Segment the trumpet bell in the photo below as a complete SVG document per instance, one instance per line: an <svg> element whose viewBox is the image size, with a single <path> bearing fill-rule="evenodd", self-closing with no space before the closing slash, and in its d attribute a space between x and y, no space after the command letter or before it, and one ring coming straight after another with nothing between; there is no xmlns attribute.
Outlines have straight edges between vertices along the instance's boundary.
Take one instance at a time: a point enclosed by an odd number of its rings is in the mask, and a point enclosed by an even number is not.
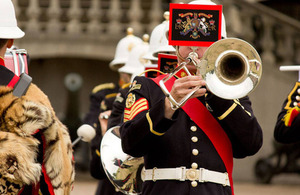
<svg viewBox="0 0 300 195"><path fill-rule="evenodd" d="M207 88L214 94L224 99L234 99L243 97L247 95L255 89L260 80L262 72L262 63L259 55L255 49L248 43L240 39L234 38L228 38L217 41L213 44L207 49L202 58L201 62L199 66L197 66L198 70L206 82Z"/></svg>
<svg viewBox="0 0 300 195"><path fill-rule="evenodd" d="M132 195L136 195L141 193L142 185L143 179L142 181L142 176L144 165L144 161L143 157L137 158L131 156L127 154L122 151L120 135L119 130L119 125L110 129L104 134L100 147L101 159L104 170L107 176L111 183L115 186L117 190L125 194Z"/></svg>

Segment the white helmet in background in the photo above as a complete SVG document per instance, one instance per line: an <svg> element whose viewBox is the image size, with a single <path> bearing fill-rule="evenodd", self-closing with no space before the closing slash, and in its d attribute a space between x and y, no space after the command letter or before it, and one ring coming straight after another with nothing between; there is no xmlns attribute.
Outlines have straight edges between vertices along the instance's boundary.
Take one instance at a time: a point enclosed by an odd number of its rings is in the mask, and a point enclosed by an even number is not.
<svg viewBox="0 0 300 195"><path fill-rule="evenodd" d="M169 25L169 21L168 23L169 17L169 13L168 11L164 13L165 22L164 20L161 24L160 24L155 27L152 31L150 37L149 46L149 50L145 56L143 57L148 60L158 61L158 57L153 55L156 50L161 46L161 42L162 42L165 36L164 31L165 31L165 27Z"/></svg>
<svg viewBox="0 0 300 195"><path fill-rule="evenodd" d="M170 53L174 52L175 54L176 50L172 45L169 45L169 41L167 35L167 34L169 31L169 22L168 20L167 24L164 29L162 38L159 44L159 47L158 48L154 50L153 55L155 57L157 57L159 53Z"/></svg>
<svg viewBox="0 0 300 195"><path fill-rule="evenodd" d="M131 74L131 83L133 79L133 78L138 75L144 72L146 64L150 64L150 61L143 58L143 57L147 52L149 49L149 45L148 41L149 39L149 35L145 34L143 37L143 42L132 49L132 51L130 52L128 60L125 65L118 70L118 72L121 72Z"/></svg>
<svg viewBox="0 0 300 195"><path fill-rule="evenodd" d="M161 34L162 38L160 39L159 46L154 50L153 55L154 57L158 57L158 53L170 53L174 52L175 54L176 50L172 45L169 45L168 36L167 37L169 30L169 20L167 20L167 23L166 21L164 28L162 36ZM168 16L169 18L169 15Z"/></svg>
<svg viewBox="0 0 300 195"><path fill-rule="evenodd" d="M112 70L116 70L120 68L120 66L123 66L128 60L129 54L134 47L141 43L142 43L142 39L134 35L133 34L133 30L132 28L128 28L127 31L127 36L121 39L118 43L116 49L115 57L114 57L113 61L110 62L109 66Z"/></svg>
<svg viewBox="0 0 300 195"><path fill-rule="evenodd" d="M196 1L192 1L189 3L187 4L191 4L206 5L218 5L210 0L194 0ZM221 37L223 38L227 38L226 25L226 23L225 18L223 12L222 14L222 22L221 33Z"/></svg>
<svg viewBox="0 0 300 195"><path fill-rule="evenodd" d="M11 0L1 0L0 3L0 39L15 39L22 38L25 34L17 25L16 15L15 14L15 10L13 4Z"/></svg>

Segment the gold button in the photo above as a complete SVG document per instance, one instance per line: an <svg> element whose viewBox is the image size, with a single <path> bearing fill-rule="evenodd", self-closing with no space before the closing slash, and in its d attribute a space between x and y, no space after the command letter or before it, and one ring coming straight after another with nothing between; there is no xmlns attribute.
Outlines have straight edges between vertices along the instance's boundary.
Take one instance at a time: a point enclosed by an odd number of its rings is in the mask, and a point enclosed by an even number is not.
<svg viewBox="0 0 300 195"><path fill-rule="evenodd" d="M196 142L198 142L198 138L194 136L190 139L195 143Z"/></svg>
<svg viewBox="0 0 300 195"><path fill-rule="evenodd" d="M194 162L194 164L193 162L191 166L193 169L197 169L198 168L198 164Z"/></svg>
<svg viewBox="0 0 300 195"><path fill-rule="evenodd" d="M191 126L191 128L190 128L193 132L197 131L197 127L195 126Z"/></svg>
<svg viewBox="0 0 300 195"><path fill-rule="evenodd" d="M300 101L300 96L297 95L296 98L297 101Z"/></svg>
<svg viewBox="0 0 300 195"><path fill-rule="evenodd" d="M196 156L197 154L198 156L199 151L197 149L193 149L192 152L192 154Z"/></svg>
<svg viewBox="0 0 300 195"><path fill-rule="evenodd" d="M297 102L293 102L293 105L294 107L297 106Z"/></svg>
<svg viewBox="0 0 300 195"><path fill-rule="evenodd" d="M190 171L189 174L189 178L190 176L191 180L194 180L196 176L196 172L194 171Z"/></svg>
<svg viewBox="0 0 300 195"><path fill-rule="evenodd" d="M97 128L97 123L93 123L94 128Z"/></svg>
<svg viewBox="0 0 300 195"><path fill-rule="evenodd" d="M198 183L196 181L192 181L191 183L192 187L197 187Z"/></svg>

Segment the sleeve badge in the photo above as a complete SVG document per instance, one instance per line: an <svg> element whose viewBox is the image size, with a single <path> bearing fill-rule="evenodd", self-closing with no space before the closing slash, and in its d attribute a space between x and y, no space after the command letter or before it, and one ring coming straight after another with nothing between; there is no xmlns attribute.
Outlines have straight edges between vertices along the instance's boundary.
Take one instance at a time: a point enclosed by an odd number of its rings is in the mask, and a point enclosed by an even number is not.
<svg viewBox="0 0 300 195"><path fill-rule="evenodd" d="M130 93L127 97L126 102L126 108L128 108L128 109L132 107L132 106L135 102L136 100L136 96L134 94Z"/></svg>
<svg viewBox="0 0 300 195"><path fill-rule="evenodd" d="M126 101L126 107L124 111L124 122L131 120L137 115L142 112L149 109L149 105L147 100L144 98L140 98L139 100L135 101L135 96L134 94L130 93ZM128 102L128 106L127 108L127 104ZM133 100L134 98L134 101L131 100Z"/></svg>

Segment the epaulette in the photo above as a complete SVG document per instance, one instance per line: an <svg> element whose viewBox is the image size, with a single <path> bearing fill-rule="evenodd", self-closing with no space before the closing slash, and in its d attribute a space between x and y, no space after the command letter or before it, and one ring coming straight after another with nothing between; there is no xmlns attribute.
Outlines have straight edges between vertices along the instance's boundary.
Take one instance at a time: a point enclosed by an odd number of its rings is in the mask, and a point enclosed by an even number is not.
<svg viewBox="0 0 300 195"><path fill-rule="evenodd" d="M297 106L295 106L295 107L288 110L287 111L287 112L282 119L282 121L284 121L285 126L289 127L291 126L293 121L297 116L300 112L300 108Z"/></svg>
<svg viewBox="0 0 300 195"><path fill-rule="evenodd" d="M293 104L296 102L292 102L296 100L297 100L297 96L299 96L299 92L298 91L300 87L300 82L296 82L293 88L289 94L287 98L287 102L284 108L284 109L289 110L287 109L291 109L295 106L297 106Z"/></svg>
<svg viewBox="0 0 300 195"><path fill-rule="evenodd" d="M111 94L107 94L105 97L105 99L113 98L117 96L117 93L109 93Z"/></svg>
<svg viewBox="0 0 300 195"><path fill-rule="evenodd" d="M135 80L131 83L130 88L128 92L133 91L131 90L139 89L137 90L141 89L141 84L137 84L137 81Z"/></svg>
<svg viewBox="0 0 300 195"><path fill-rule="evenodd" d="M96 93L102 90L107 89L111 89L115 88L115 84L113 83L103 83L105 84L101 84L95 87L94 88L92 91L92 93Z"/></svg>
<svg viewBox="0 0 300 195"><path fill-rule="evenodd" d="M123 89L127 88L132 84L130 83L126 83L128 84L124 84L121 88Z"/></svg>

